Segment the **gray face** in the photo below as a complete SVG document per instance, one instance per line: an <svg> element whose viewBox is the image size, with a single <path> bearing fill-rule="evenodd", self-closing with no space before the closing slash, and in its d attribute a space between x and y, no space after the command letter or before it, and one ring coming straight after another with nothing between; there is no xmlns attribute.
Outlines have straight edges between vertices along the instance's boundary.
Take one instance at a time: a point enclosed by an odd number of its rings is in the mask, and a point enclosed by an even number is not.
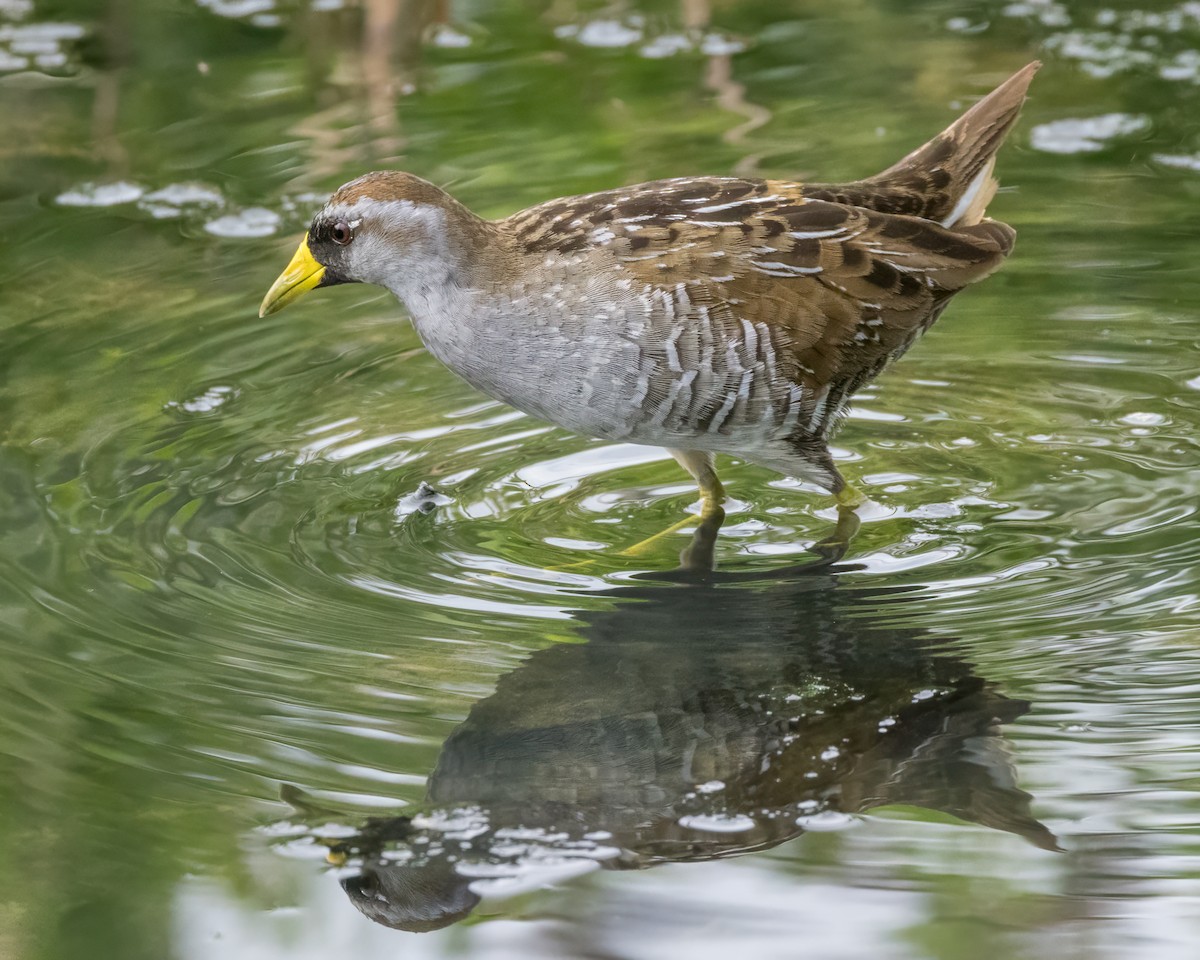
<svg viewBox="0 0 1200 960"><path fill-rule="evenodd" d="M406 303L418 299L436 285L445 283L453 271L457 259L447 241L445 212L436 206L404 199L376 199L362 195L349 204L334 197L313 220L308 235L308 246L315 260L327 269L321 287L350 282L372 283L386 287Z"/></svg>
<svg viewBox="0 0 1200 960"><path fill-rule="evenodd" d="M358 282L358 278L352 275L351 252L350 247L354 239L354 231L347 220L322 210L314 219L309 229L307 239L309 250L316 261L326 268L325 274L319 286L323 287L350 282Z"/></svg>

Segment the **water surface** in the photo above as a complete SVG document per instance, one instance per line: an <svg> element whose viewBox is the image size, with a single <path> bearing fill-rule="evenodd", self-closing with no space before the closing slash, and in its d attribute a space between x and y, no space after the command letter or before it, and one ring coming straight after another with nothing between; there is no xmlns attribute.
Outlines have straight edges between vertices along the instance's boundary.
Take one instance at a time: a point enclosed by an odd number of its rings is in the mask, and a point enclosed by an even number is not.
<svg viewBox="0 0 1200 960"><path fill-rule="evenodd" d="M390 2L329 3L0 0L0 605L0 953L11 957L585 956L811 957L1191 957L1200 931L1198 529L1200 286L1200 11L1194 3L699 3L416 3L387 35ZM578 438L484 399L429 358L391 297L364 286L332 289L265 320L255 309L326 192L368 168L402 167L446 185L481 214L499 216L546 197L695 172L848 180L889 165L1034 55L1047 62L999 168L1005 187L992 209L1020 230L1017 252L1001 272L957 300L928 337L866 392L836 443L841 469L872 496L850 556L832 571L804 569L834 516L817 492L743 463L722 467L733 501L704 584L670 578L692 533L683 529L635 560L619 553L685 515L695 492L665 452Z"/></svg>

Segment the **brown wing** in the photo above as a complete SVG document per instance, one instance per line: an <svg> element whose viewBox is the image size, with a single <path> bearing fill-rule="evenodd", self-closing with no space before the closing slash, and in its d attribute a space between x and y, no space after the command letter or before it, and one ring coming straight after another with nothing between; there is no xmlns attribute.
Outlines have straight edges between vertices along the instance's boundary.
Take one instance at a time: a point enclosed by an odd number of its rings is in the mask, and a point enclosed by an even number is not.
<svg viewBox="0 0 1200 960"><path fill-rule="evenodd" d="M703 279L687 289L690 298L720 315L765 322L785 363L785 374L821 403L810 421L812 432L824 433L852 394L908 348L935 319L955 292L995 271L1011 249L1015 234L1007 225L989 222L953 232L921 219L877 213L860 208L811 200L777 207L735 227L714 228L707 236L690 238L695 245L682 251L668 247L669 259L632 261L628 267L647 281L667 285L694 277Z"/></svg>
<svg viewBox="0 0 1200 960"><path fill-rule="evenodd" d="M759 211L777 206L780 201L802 200L801 185L789 182L723 177L689 177L648 182L591 194L556 199L519 211L503 221L503 226L526 252L574 253L597 245L590 232L597 228L614 225L632 239L641 230L674 229L673 236L678 238L687 220L721 219L723 226L746 220ZM707 217L714 211L722 212L720 217Z"/></svg>
<svg viewBox="0 0 1200 960"><path fill-rule="evenodd" d="M587 196L558 200L518 213L505 222L527 253L614 255L629 274L646 284L675 327L672 344L680 330L705 329L707 343L743 337L740 355L729 362L741 372L751 362L806 388L805 422L813 433L824 434L849 396L908 348L937 317L955 292L993 272L1012 249L1015 233L1009 226L983 218L996 186L992 173L995 153L1014 124L1037 62L1012 76L937 137L876 177L840 186L729 178L694 178L659 181ZM771 342L767 361L760 347L765 336Z"/></svg>
<svg viewBox="0 0 1200 960"><path fill-rule="evenodd" d="M951 230L926 220L807 198L801 185L774 181L698 179L662 182L548 204L516 216L529 251L573 253L600 247L610 248L630 275L671 300L679 321L692 324L708 323L730 338L770 335L779 374L821 402L811 421L813 432L825 432L848 397L907 349L934 320L954 293L994 271L1013 248L1014 230L994 221Z"/></svg>

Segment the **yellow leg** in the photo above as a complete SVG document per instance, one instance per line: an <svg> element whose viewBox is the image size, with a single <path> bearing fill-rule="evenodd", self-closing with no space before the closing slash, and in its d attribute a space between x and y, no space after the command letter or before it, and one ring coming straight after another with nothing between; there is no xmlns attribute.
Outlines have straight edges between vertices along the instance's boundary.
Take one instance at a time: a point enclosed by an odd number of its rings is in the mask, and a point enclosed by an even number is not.
<svg viewBox="0 0 1200 960"><path fill-rule="evenodd" d="M648 548L662 538L699 521L710 521L718 517L724 518L723 503L725 499L725 491L715 472L713 453L671 449L670 453L697 481L703 502L699 517L689 516L654 535L620 552L620 556L638 556L644 554Z"/></svg>
<svg viewBox="0 0 1200 960"><path fill-rule="evenodd" d="M868 497L859 490L850 484L845 483L841 489L836 493L834 498L839 508L844 508L853 510L867 502Z"/></svg>

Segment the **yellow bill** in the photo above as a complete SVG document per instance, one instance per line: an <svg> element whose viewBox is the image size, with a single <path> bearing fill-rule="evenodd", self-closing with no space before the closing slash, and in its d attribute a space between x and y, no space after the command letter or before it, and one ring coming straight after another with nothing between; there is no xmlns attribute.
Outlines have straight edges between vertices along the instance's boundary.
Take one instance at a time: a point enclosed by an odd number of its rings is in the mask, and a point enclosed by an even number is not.
<svg viewBox="0 0 1200 960"><path fill-rule="evenodd" d="M297 251L285 269L269 289L260 306L259 316L264 317L281 309L321 283L325 274L325 268L314 259L309 249L307 233Z"/></svg>

